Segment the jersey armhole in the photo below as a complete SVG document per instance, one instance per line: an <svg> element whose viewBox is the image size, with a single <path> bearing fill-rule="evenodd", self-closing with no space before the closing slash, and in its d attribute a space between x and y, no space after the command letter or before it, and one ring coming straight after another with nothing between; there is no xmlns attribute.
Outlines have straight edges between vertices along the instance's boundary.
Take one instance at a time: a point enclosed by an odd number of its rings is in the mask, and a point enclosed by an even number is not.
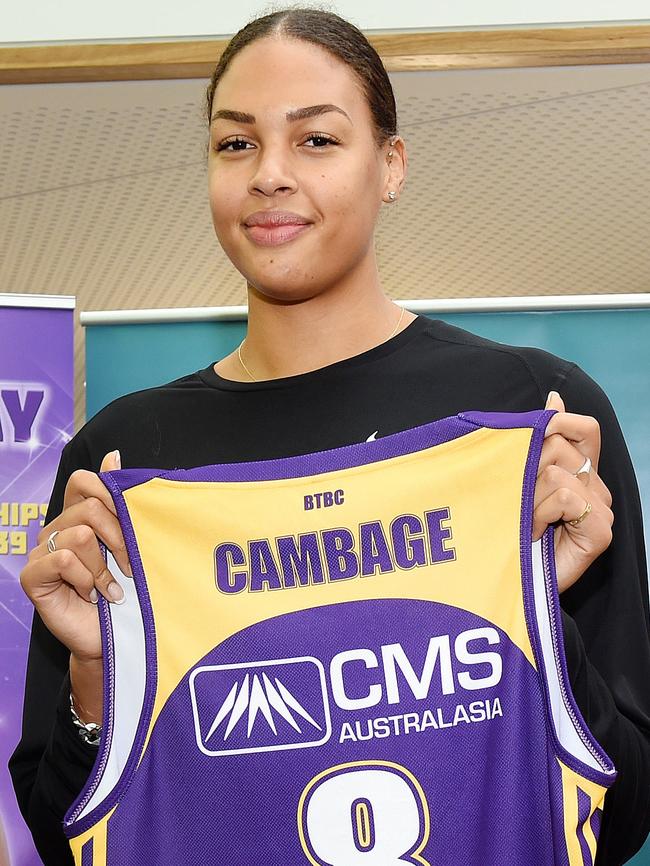
<svg viewBox="0 0 650 866"><path fill-rule="evenodd" d="M613 763L590 731L579 709L571 688L566 662L555 562L553 526L548 526L542 537L536 541L532 540L534 494L546 427L554 412L546 411L540 414L533 427L523 479L520 540L522 587L528 632L546 705L547 723L556 758L578 774L607 788L617 777Z"/></svg>
<svg viewBox="0 0 650 866"><path fill-rule="evenodd" d="M139 762L150 720L156 687L155 642L153 628L149 626L150 606L134 533L121 494L114 495L123 530L134 579L124 574L110 551L100 541L100 547L108 568L124 591L124 602L120 604L109 603L100 595L98 602L103 654L103 688L104 700L101 737L97 758L85 786L64 817L63 830L68 838L77 836L90 828L114 807L128 786Z"/></svg>
<svg viewBox="0 0 650 866"><path fill-rule="evenodd" d="M554 530L550 526L541 538L530 545L529 597L527 606L531 613L529 627L539 674L543 686L549 722L557 757L571 769L592 781L607 787L615 780L616 772L613 763L588 728L572 692L566 661L554 555Z"/></svg>

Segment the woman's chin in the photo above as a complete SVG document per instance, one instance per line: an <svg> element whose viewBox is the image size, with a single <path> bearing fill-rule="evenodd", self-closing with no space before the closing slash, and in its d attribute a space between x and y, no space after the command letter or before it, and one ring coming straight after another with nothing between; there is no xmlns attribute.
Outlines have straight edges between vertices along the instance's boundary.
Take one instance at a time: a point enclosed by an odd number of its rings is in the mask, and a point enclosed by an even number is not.
<svg viewBox="0 0 650 866"><path fill-rule="evenodd" d="M268 276L259 279L249 276L246 278L249 291L253 291L258 297L279 303L299 303L308 300L319 293L313 285L309 286L301 279L285 279L269 280Z"/></svg>

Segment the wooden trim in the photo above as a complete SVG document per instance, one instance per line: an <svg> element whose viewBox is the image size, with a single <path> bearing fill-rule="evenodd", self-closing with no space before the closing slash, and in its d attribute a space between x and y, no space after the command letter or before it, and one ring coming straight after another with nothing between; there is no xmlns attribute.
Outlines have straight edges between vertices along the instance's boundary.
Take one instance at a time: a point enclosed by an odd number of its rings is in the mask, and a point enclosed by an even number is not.
<svg viewBox="0 0 650 866"><path fill-rule="evenodd" d="M538 29L409 32L368 35L390 71L638 63L650 63L650 26L646 25L562 27ZM0 84L189 78L209 78L228 39L203 39L188 41L93 43L70 43L0 47Z"/></svg>

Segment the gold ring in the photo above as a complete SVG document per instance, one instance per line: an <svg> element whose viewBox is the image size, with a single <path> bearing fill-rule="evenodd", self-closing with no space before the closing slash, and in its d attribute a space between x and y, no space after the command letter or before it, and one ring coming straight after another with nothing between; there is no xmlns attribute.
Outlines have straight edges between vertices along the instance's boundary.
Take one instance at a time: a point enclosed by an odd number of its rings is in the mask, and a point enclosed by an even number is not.
<svg viewBox="0 0 650 866"><path fill-rule="evenodd" d="M579 525L589 514L592 510L592 506L591 502L587 501L586 505L584 510L578 518L571 520L565 522L574 527Z"/></svg>
<svg viewBox="0 0 650 866"><path fill-rule="evenodd" d="M56 550L55 542L54 540L56 536L59 532L59 530L54 530L49 536L47 540L47 548L50 553L54 553Z"/></svg>

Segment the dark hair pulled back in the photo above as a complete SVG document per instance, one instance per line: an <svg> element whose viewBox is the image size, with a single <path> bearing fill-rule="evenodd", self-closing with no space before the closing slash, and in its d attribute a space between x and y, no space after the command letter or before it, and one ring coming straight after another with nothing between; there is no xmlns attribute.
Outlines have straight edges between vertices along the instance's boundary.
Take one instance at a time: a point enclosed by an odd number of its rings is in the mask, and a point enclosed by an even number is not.
<svg viewBox="0 0 650 866"><path fill-rule="evenodd" d="M209 125L215 91L219 81L233 59L244 47L263 37L277 35L298 39L318 45L341 60L354 70L363 88L374 122L376 144L380 146L397 132L397 123L395 97L388 75L378 54L362 32L357 27L334 13L314 8L293 7L280 10L252 20L235 34L226 47L217 64L207 90L207 119Z"/></svg>

